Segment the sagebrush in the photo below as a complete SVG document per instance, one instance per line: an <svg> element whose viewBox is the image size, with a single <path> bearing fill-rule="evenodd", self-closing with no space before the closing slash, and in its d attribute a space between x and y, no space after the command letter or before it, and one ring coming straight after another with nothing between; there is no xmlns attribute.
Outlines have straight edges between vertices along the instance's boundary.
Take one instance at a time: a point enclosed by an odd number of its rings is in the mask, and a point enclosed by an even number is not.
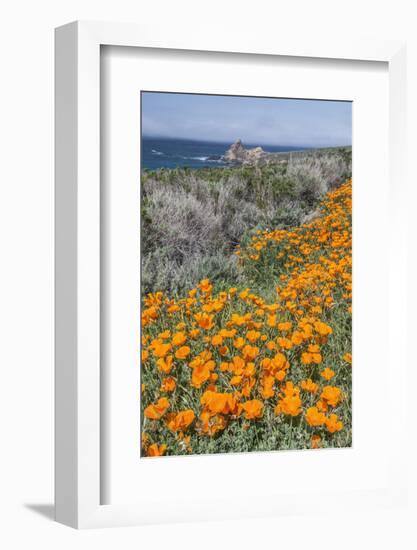
<svg viewBox="0 0 417 550"><path fill-rule="evenodd" d="M351 212L351 181L341 182L350 171L350 156L345 151L316 153L290 158L287 163L275 166L193 171L175 170L146 175L142 216L147 218L144 227L153 228L151 233L141 233L145 266L142 317L141 417L142 421L142 453L148 456L351 446L352 437L351 408L351 299L352 295ZM313 221L301 223L313 209L318 213Z"/></svg>
<svg viewBox="0 0 417 550"><path fill-rule="evenodd" d="M144 293L161 290L177 295L195 285L201 278L208 277L217 285L229 280L239 285L243 280L234 253L236 246L247 241L254 231L275 228L286 228L298 225L315 209L326 192L334 188L351 176L351 151L349 147L327 150L285 155L280 163L227 168L183 169L162 169L155 172L142 172L142 264L141 269L142 289Z"/></svg>

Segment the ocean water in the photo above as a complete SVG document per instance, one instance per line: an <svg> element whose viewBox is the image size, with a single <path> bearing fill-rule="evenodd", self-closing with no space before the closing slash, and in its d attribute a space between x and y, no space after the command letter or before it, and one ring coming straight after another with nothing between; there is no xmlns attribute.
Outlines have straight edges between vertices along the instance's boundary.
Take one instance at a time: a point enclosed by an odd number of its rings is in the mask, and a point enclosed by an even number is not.
<svg viewBox="0 0 417 550"><path fill-rule="evenodd" d="M142 138L141 151L141 155L142 169L155 170L161 168L165 168L188 167L192 168L213 167L221 167L227 165L219 159L226 151L232 143L210 142L178 139L146 138ZM282 152L300 150L306 149L303 147L285 146L273 146L259 143L251 144L243 142L243 144L246 148L260 146L266 151L271 152Z"/></svg>

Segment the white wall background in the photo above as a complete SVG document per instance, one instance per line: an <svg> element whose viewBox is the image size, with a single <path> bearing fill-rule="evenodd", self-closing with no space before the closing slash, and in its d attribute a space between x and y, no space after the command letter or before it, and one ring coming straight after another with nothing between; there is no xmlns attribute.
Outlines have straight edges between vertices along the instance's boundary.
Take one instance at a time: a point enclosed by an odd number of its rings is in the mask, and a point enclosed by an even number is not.
<svg viewBox="0 0 417 550"><path fill-rule="evenodd" d="M182 0L157 0L147 3L136 0L15 0L2 5L0 24L0 183L1 187L0 214L0 373L0 546L5 549L24 548L114 548L212 548L213 544L220 548L272 548L291 544L291 548L320 548L329 544L339 549L372 547L380 550L398 547L409 549L416 547L417 536L412 529L417 491L415 473L411 473L412 498L409 509L347 516L342 510L332 510L330 502L328 516L289 517L258 521L145 527L99 531L77 532L52 522L53 478L53 28L75 19L105 20L176 25L186 34L187 27L207 23L216 32L216 22L247 28L248 33L264 32L305 36L385 37L408 39L408 84L410 228L415 230L410 239L410 281L417 280L415 254L417 236L413 223L416 192L414 156L417 146L414 128L417 124L417 45L415 3L411 0L351 0L339 3L334 0L256 1L235 0L202 2ZM410 407L410 458L416 464L415 443L417 430ZM410 284L410 341L412 337L415 291ZM410 399L416 386L415 361L410 363ZM387 445L395 444L395 434L387 433Z"/></svg>

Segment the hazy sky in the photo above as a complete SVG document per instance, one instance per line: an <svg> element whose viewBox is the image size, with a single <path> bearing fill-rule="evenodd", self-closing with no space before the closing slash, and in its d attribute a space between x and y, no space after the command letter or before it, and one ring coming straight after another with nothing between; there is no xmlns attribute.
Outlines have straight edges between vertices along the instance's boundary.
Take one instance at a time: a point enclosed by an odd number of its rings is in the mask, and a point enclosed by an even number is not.
<svg viewBox="0 0 417 550"><path fill-rule="evenodd" d="M192 139L207 141L232 142L239 138L247 144L298 145L320 147L342 145L351 145L351 128L352 106L351 102L263 98L147 92L142 92L142 132L145 137L166 137Z"/></svg>

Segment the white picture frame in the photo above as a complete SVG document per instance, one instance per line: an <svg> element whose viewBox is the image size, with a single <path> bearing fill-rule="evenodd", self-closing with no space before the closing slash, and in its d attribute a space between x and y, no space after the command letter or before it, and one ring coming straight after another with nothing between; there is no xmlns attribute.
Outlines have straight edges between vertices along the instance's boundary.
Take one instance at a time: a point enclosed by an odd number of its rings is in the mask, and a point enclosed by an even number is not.
<svg viewBox="0 0 417 550"><path fill-rule="evenodd" d="M389 244L390 265L395 266L391 281L400 279L400 299L389 301L389 314L399 322L389 326L394 338L404 338L405 313L405 248L397 243L406 243L405 193L405 43L384 41L338 42L295 40L292 44L270 35L248 36L242 31L212 33L212 29L194 28L185 36L168 27L154 27L107 23L74 22L56 29L56 295L56 485L56 521L78 528L130 525L145 523L191 519L245 516L245 510L238 506L229 514L219 502L216 514L212 507L196 510L192 517L171 495L158 516L151 505L148 510L133 504L101 504L100 338L100 47L104 45L293 57L387 62L389 72L389 123L390 191L392 214L392 240ZM398 505L405 497L403 433L399 427L394 451L390 454L388 480L384 490L366 490L338 495L341 506L356 508L361 506ZM297 494L270 506L268 513L261 507L258 515L296 512L305 513L314 502L316 510L325 505L326 494ZM406 369L405 346L398 346L396 353L396 378L399 392L405 395ZM405 404L396 411L397 426L404 425Z"/></svg>

